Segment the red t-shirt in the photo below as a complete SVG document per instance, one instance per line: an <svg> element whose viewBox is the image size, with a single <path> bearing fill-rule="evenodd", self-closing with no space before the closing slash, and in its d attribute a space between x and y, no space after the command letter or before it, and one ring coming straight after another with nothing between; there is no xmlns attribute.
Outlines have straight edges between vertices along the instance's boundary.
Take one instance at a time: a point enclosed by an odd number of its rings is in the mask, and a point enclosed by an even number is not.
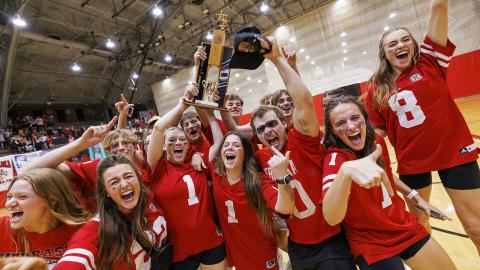
<svg viewBox="0 0 480 270"><path fill-rule="evenodd" d="M389 179L395 195L391 198L387 191L383 186L366 189L352 182L348 201L348 208L344 219L342 223L345 229L347 239L352 252L355 257L362 255L369 264L397 255L410 246L428 235L425 229L414 215L406 211L405 203L396 192L396 184L390 176ZM327 153L324 160L323 197L327 192L341 166L344 162L357 159L353 153L337 148L332 148Z"/></svg>
<svg viewBox="0 0 480 270"><path fill-rule="evenodd" d="M302 134L295 129L291 129L288 133L288 142L283 152L291 151L290 156L289 172L292 176L291 186L295 191L295 207L294 214L287 222L290 239L296 243L303 244L316 244L340 232L340 226L329 226L324 219L321 207L316 203L321 200L322 194L322 162L324 151L324 146L320 143L323 136L321 132L318 136L314 137L307 136ZM274 155L266 146L255 153L257 161L262 169L274 180L274 177L268 165L268 160Z"/></svg>
<svg viewBox="0 0 480 270"><path fill-rule="evenodd" d="M66 249L67 243L70 239L81 226L75 226L63 224L58 227L46 233L41 234L37 233L33 233L22 230L29 244L30 250L29 254L32 256L40 257L46 260L49 265L55 265L62 257ZM8 215L7 216L0 217L0 231L3 231L0 235L0 257L25 256L25 253L16 230L11 229Z"/></svg>
<svg viewBox="0 0 480 270"><path fill-rule="evenodd" d="M96 201L95 196L96 180L97 174L96 176L97 167L101 160L102 159L97 159L91 161L74 163L76 162L66 162L70 169L76 174L76 178L70 182L73 188L81 202L83 207L92 213L96 213ZM147 184L149 177L149 167L145 161L140 168L137 168L143 177L142 181Z"/></svg>
<svg viewBox="0 0 480 270"><path fill-rule="evenodd" d="M206 178L207 171L198 172L194 170L190 164L185 164L181 166L174 165L164 158L161 158L150 179L155 200L163 210L169 227L169 238L172 242L174 251L174 256L173 261L178 262L183 260L187 257L218 246L223 242L221 235L214 220L214 209L213 202Z"/></svg>
<svg viewBox="0 0 480 270"><path fill-rule="evenodd" d="M278 269L277 256L277 243L273 236L266 234L258 220L255 210L249 203L246 197L245 188L243 179L231 186L225 176L215 174L213 163L210 165L210 173L213 179L213 195L221 228L225 239L229 264L238 270L263 269ZM275 206L277 199L277 194L276 183L272 182L264 173L259 173L263 182L262 189L262 194L270 210L275 212Z"/></svg>
<svg viewBox="0 0 480 270"><path fill-rule="evenodd" d="M98 257L99 247L99 240L100 218L96 216L82 227L72 238L68 243L68 249L53 270L85 270L96 269L96 265ZM150 202L146 209L145 215L148 220L149 235L155 239L154 247L160 247L165 241L167 234L167 228L164 216L162 210L158 208L155 204ZM150 258L137 241L132 238L130 241L130 248L127 253L134 265L130 267L122 260L114 265L111 269L127 270L146 269L150 269Z"/></svg>
<svg viewBox="0 0 480 270"><path fill-rule="evenodd" d="M420 49L420 56L417 62L399 75L396 81L398 93L391 96L388 101L388 106L379 110L374 107L373 98L375 87L369 87L365 105L372 124L385 129L394 148L397 156L399 174L416 174L444 169L474 161L479 157L470 132L462 115L450 94L446 79L449 62L456 47L449 40L446 48L436 44L426 37Z"/></svg>

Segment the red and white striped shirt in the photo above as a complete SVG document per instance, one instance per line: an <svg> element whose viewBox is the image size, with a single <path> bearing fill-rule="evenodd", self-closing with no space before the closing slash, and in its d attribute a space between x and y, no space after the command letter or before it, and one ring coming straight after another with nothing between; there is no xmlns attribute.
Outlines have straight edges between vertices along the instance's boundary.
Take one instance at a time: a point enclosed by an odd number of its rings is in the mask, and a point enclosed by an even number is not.
<svg viewBox="0 0 480 270"><path fill-rule="evenodd" d="M368 89L368 95L365 101L365 106L372 124L385 129L390 141L394 148L397 156L399 174L416 174L440 170L475 161L478 157L472 136L462 115L454 101L449 91L446 79L449 62L455 49L455 45L449 41L446 47L436 44L426 36L420 48L420 55L416 63L399 75L396 81L398 91L390 96L386 107L381 109L375 108L373 98L376 88L373 86Z"/></svg>

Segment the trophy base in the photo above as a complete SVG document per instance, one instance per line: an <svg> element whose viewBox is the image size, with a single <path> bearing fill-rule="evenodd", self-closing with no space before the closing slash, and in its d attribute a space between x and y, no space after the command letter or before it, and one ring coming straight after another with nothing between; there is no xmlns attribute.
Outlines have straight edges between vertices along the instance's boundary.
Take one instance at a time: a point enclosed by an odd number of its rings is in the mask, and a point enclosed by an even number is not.
<svg viewBox="0 0 480 270"><path fill-rule="evenodd" d="M195 100L197 101L193 102L184 101L184 103L192 106L204 108L210 109L223 111L227 111L227 109L223 107L218 107L220 106L216 103L203 101L201 100Z"/></svg>

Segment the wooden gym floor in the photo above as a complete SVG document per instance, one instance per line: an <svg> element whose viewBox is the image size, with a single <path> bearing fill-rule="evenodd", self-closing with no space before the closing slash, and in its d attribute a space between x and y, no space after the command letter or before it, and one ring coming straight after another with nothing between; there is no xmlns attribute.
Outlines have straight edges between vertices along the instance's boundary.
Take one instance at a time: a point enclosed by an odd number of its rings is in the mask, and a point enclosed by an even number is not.
<svg viewBox="0 0 480 270"><path fill-rule="evenodd" d="M433 173L433 185L431 199L431 203L449 215L453 221L439 221L435 219L431 219L431 225L436 228L432 230L432 235L442 246L450 256L459 270L475 270L480 269L480 258L475 247L470 240L466 237L464 229L461 225L450 200L445 190L441 184L437 173ZM465 118L470 130L474 137L475 143L480 148L480 95L460 99L456 101ZM392 162L392 169L396 172L396 161L393 149L389 144L389 150ZM0 216L6 214L5 209L0 209Z"/></svg>

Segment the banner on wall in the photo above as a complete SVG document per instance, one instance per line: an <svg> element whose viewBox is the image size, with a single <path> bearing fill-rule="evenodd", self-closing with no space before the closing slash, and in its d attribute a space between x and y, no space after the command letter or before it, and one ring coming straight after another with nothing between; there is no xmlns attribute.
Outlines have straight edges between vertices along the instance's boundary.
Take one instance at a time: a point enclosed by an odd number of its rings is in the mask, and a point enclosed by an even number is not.
<svg viewBox="0 0 480 270"><path fill-rule="evenodd" d="M0 157L0 192L6 191L10 183L13 179L14 175L13 164L12 166L11 156L6 156L4 157Z"/></svg>
<svg viewBox="0 0 480 270"><path fill-rule="evenodd" d="M23 172L23 171L27 166L29 164L41 156L42 156L44 151L38 151L34 152L22 154L19 154L11 156L12 158L13 164L18 175L19 174Z"/></svg>

